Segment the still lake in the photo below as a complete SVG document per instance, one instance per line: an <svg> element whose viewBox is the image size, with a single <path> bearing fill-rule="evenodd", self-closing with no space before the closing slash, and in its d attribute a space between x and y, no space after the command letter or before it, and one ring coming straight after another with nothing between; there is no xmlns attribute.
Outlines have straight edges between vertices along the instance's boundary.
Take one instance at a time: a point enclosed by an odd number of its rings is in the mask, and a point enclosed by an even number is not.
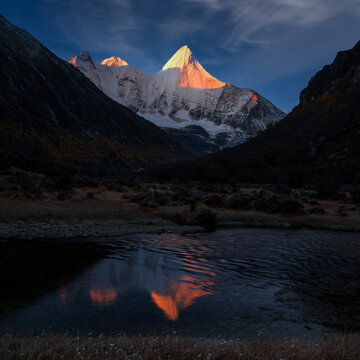
<svg viewBox="0 0 360 360"><path fill-rule="evenodd" d="M223 336L232 337L255 336L284 336L307 337L338 332L360 331L360 234L300 229L224 229L213 233L189 235L135 235L115 238L27 243L10 241L0 243L0 334L11 332L24 334L45 332L56 333L70 332L116 334L188 334L198 336Z"/></svg>

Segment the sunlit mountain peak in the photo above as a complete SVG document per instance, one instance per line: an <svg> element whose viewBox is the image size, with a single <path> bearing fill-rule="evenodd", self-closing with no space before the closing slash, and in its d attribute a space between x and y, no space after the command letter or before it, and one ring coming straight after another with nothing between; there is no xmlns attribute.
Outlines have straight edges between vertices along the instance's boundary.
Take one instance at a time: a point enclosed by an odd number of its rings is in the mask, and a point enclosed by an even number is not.
<svg viewBox="0 0 360 360"><path fill-rule="evenodd" d="M105 59L101 62L101 65L112 66L116 67L123 66L127 66L128 64L127 62L119 57L116 57L112 56L112 57Z"/></svg>
<svg viewBox="0 0 360 360"><path fill-rule="evenodd" d="M258 102L258 97L255 91L253 91L253 96L252 94L251 100L254 102Z"/></svg>
<svg viewBox="0 0 360 360"><path fill-rule="evenodd" d="M202 66L199 62L193 55L187 44L178 50L163 67L161 71L166 71L172 69L180 69L180 87L194 88L201 89L212 89L224 87L226 83L220 81L208 73Z"/></svg>
<svg viewBox="0 0 360 360"><path fill-rule="evenodd" d="M167 132L182 142L187 139L185 145L197 153L203 155L242 143L260 131L266 129L268 124L274 124L286 115L252 89L243 89L221 81L209 74L202 66L187 45L184 45L168 60L161 70L148 76L142 73L132 66L120 66L127 64L121 59L113 57L105 60L100 64L95 64L88 53L81 53L70 61L75 66L84 74L101 90L112 99L140 114L159 127L168 129ZM213 59L205 58L205 63L213 63ZM192 133L183 137L184 131Z"/></svg>
<svg viewBox="0 0 360 360"><path fill-rule="evenodd" d="M172 68L183 68L183 67L188 65L192 62L197 61L193 56L192 52L191 51L187 45L185 45L178 50L168 61L163 67L162 70L166 70Z"/></svg>

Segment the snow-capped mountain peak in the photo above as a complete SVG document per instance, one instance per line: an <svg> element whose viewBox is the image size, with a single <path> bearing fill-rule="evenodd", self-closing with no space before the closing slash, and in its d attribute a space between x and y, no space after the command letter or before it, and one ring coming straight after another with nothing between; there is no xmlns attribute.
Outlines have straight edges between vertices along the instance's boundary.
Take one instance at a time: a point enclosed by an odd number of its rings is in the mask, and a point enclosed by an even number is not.
<svg viewBox="0 0 360 360"><path fill-rule="evenodd" d="M208 153L243 142L266 129L267 125L278 121L286 115L252 89L242 89L218 80L207 72L193 55L188 46L182 46L169 60L160 71L148 76L142 73L132 66L118 66L123 60L115 58L107 59L100 64L94 64L88 53L82 53L69 61L81 71L106 94L116 101L128 107L155 124L198 153Z"/></svg>
<svg viewBox="0 0 360 360"><path fill-rule="evenodd" d="M127 66L128 64L127 62L119 57L116 57L112 56L112 57L105 59L100 63L102 65L118 67L121 66Z"/></svg>
<svg viewBox="0 0 360 360"><path fill-rule="evenodd" d="M163 67L162 70L165 70L173 68L177 68L181 69L186 66L187 66L191 63L197 61L194 57L191 51L187 45L185 45L180 48L168 61Z"/></svg>
<svg viewBox="0 0 360 360"><path fill-rule="evenodd" d="M187 44L178 50L169 60L163 67L161 71L167 71L171 69L179 69L180 77L180 87L203 89L213 89L220 88L226 85L226 83L220 81L211 75L207 72L193 55Z"/></svg>

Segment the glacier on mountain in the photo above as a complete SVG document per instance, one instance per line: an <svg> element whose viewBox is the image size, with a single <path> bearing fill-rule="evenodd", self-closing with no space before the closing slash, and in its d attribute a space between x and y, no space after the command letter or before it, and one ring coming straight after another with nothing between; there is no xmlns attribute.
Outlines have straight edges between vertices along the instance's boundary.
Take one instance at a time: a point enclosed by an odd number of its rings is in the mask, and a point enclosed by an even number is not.
<svg viewBox="0 0 360 360"><path fill-rule="evenodd" d="M187 46L182 46L163 67L161 71L148 76L142 73L122 59L117 57L113 57L106 59L99 64L95 64L88 52L83 52L69 61L82 72L98 87L106 94L114 100L128 107L161 128L182 142L186 136L186 145L198 153L203 154L212 152L244 142L251 137L266 129L269 124L274 124L284 117L284 113L252 89L242 89L220 81L208 73L201 65Z"/></svg>

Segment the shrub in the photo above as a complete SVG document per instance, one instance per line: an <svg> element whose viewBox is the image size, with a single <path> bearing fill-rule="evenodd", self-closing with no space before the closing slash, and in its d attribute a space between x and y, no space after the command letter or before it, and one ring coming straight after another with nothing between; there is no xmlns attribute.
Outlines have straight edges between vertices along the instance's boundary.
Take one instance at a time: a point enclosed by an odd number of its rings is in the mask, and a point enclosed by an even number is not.
<svg viewBox="0 0 360 360"><path fill-rule="evenodd" d="M56 191L57 185L56 187L56 182L50 178L46 177L42 179L40 183L40 187L46 191L51 192Z"/></svg>
<svg viewBox="0 0 360 360"><path fill-rule="evenodd" d="M241 195L236 195L234 196L233 196L224 201L224 205L228 208L234 209L243 210L247 211L251 209L251 203L248 198L245 197Z"/></svg>
<svg viewBox="0 0 360 360"><path fill-rule="evenodd" d="M155 191L153 195L154 201L158 203L160 206L168 204L170 201L170 194L168 193L163 193Z"/></svg>
<svg viewBox="0 0 360 360"><path fill-rule="evenodd" d="M190 211L195 211L197 207L197 203L194 201L193 200L190 204Z"/></svg>
<svg viewBox="0 0 360 360"><path fill-rule="evenodd" d="M209 210L205 210L199 214L196 218L196 222L201 226L205 228L203 229L207 232L212 232L216 230L216 225L217 221L216 214L213 212Z"/></svg>
<svg viewBox="0 0 360 360"><path fill-rule="evenodd" d="M57 195L56 199L58 200L62 200L62 201L66 199L66 193L64 192L59 192Z"/></svg>
<svg viewBox="0 0 360 360"><path fill-rule="evenodd" d="M45 196L44 195L42 191L38 188L34 189L31 192L31 193L35 198L41 200L39 199L44 199Z"/></svg>
<svg viewBox="0 0 360 360"><path fill-rule="evenodd" d="M311 214L317 215L321 215L325 214L325 210L321 207L320 206L316 206L311 208L307 211Z"/></svg>
<svg viewBox="0 0 360 360"><path fill-rule="evenodd" d="M79 175L75 175L77 176L72 177L71 181L71 185L75 187L97 187L98 185L97 181L93 178L85 175L81 176Z"/></svg>
<svg viewBox="0 0 360 360"><path fill-rule="evenodd" d="M7 184L3 183L0 182L0 192L2 192L6 190L7 190L8 187Z"/></svg>
<svg viewBox="0 0 360 360"><path fill-rule="evenodd" d="M356 203L360 203L360 190L358 189L354 190L353 190L350 195L351 196L351 200Z"/></svg>
<svg viewBox="0 0 360 360"><path fill-rule="evenodd" d="M95 198L95 194L92 192L88 192L86 196L88 199L94 199Z"/></svg>
<svg viewBox="0 0 360 360"><path fill-rule="evenodd" d="M184 215L180 213L176 213L174 214L169 214L163 215L164 218L168 220L172 221L177 224L180 225L187 225L188 223L188 222Z"/></svg>
<svg viewBox="0 0 360 360"><path fill-rule="evenodd" d="M345 211L344 207L342 206L338 209L337 213L338 215L343 217L347 217L348 215Z"/></svg>
<svg viewBox="0 0 360 360"><path fill-rule="evenodd" d="M303 204L296 200L288 199L284 200L282 200L279 205L280 207L280 212L285 215L299 215L304 214L304 208Z"/></svg>
<svg viewBox="0 0 360 360"><path fill-rule="evenodd" d="M147 196L143 193L139 193L135 194L132 194L130 197L130 201L133 202L139 202L143 201L146 197Z"/></svg>
<svg viewBox="0 0 360 360"><path fill-rule="evenodd" d="M215 195L210 195L206 196L203 202L207 205L212 206L220 206L223 202L223 197L217 194L213 194Z"/></svg>

